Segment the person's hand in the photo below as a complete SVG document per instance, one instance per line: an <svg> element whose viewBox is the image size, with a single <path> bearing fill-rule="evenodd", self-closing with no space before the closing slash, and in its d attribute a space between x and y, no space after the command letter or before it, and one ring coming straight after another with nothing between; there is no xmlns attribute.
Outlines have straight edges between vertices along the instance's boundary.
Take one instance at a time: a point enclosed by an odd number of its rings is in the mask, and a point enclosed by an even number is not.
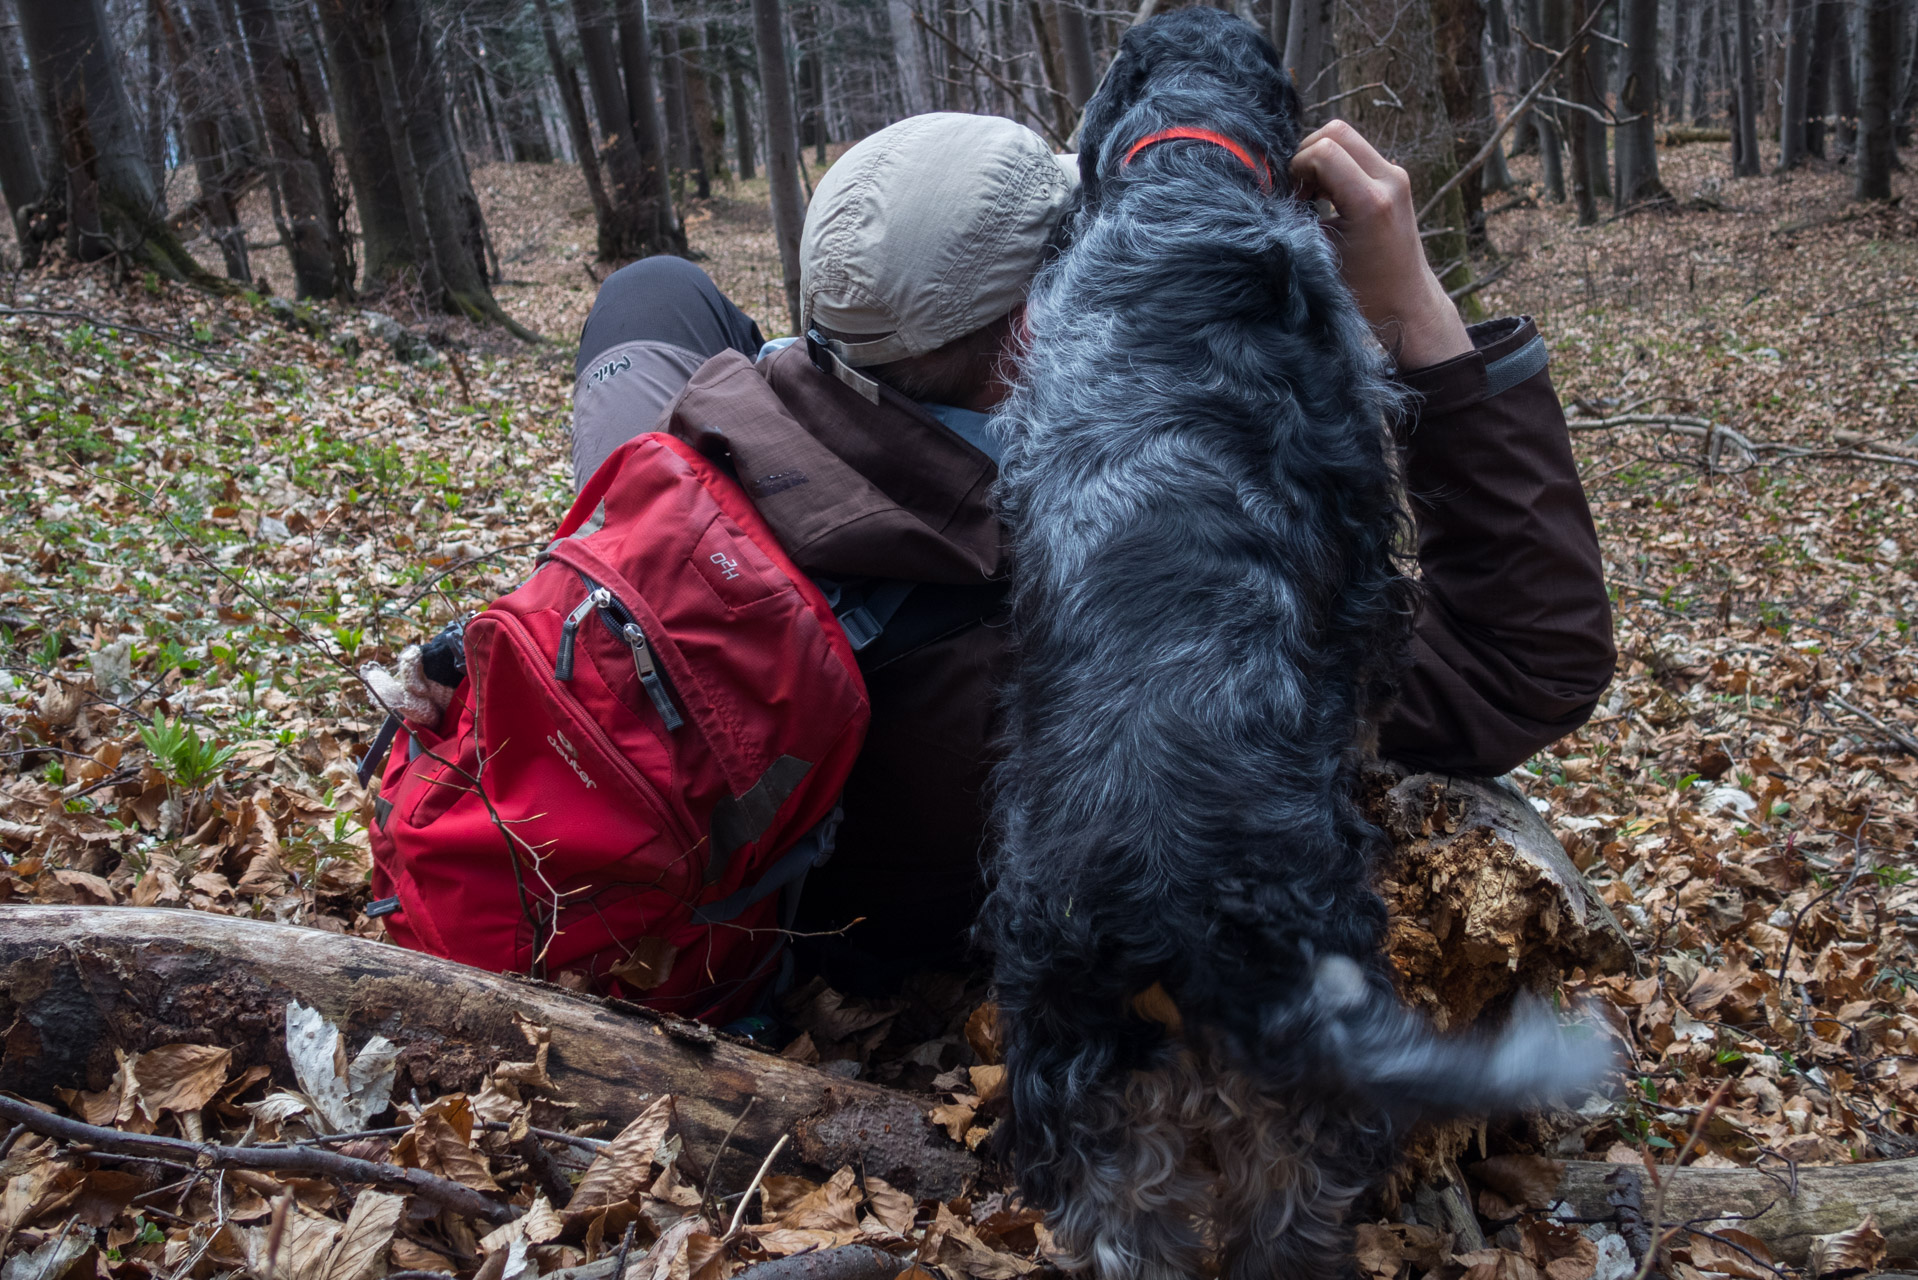
<svg viewBox="0 0 1918 1280"><path fill-rule="evenodd" d="M1304 138L1290 167L1303 199L1329 199L1337 214L1323 224L1339 248L1343 274L1360 309L1386 346L1396 351L1401 371L1426 367L1472 351L1472 342L1458 313L1424 256L1406 171L1384 159L1350 123L1337 119Z"/></svg>

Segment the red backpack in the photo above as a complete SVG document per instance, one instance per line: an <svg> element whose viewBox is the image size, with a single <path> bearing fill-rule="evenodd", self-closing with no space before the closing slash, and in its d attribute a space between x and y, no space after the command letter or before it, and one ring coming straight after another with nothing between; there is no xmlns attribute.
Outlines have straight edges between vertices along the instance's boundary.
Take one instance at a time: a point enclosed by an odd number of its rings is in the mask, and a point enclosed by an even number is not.
<svg viewBox="0 0 1918 1280"><path fill-rule="evenodd" d="M830 852L838 798L865 736L870 708L853 645L822 591L793 565L739 486L713 463L670 435L647 434L628 442L601 466L576 501L530 580L482 612L438 642L465 670L438 726L409 723L392 740L372 834L374 914L399 944L491 970L530 973L718 1023L746 1013L777 967L784 937L781 905L808 869ZM385 744L376 743L363 769L375 768Z"/></svg>

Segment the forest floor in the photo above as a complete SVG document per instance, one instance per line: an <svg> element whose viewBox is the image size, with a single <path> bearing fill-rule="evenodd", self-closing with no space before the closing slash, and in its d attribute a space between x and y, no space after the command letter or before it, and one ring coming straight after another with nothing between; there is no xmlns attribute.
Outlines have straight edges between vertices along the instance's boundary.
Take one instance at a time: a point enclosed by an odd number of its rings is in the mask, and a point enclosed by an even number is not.
<svg viewBox="0 0 1918 1280"><path fill-rule="evenodd" d="M1632 1085L1543 1155L1667 1162L1691 1137L1694 1164L1820 1165L1918 1154L1918 379L1918 176L1897 175L1900 202L1856 208L1844 169L1732 181L1720 145L1662 153L1678 207L1576 229L1565 206L1521 203L1491 217L1485 310L1534 314L1552 347L1555 382L1576 420L1614 424L1575 435L1615 601L1620 673L1588 726L1514 773L1631 935L1640 971L1577 976L1633 1052ZM406 361L360 308L214 299L64 265L1 279L0 384L0 705L0 902L134 903L236 913L367 935L366 797L351 768L376 719L352 673L517 584L569 502L567 423L573 341L600 278L584 186L566 166L484 166L475 174L502 267L502 305L553 342L533 348L387 300L377 305L429 339ZM716 1253L697 1242L671 1260L674 1280L833 1239L884 1239L954 1273L1004 1280L1044 1261L1044 1233L998 1200L927 1206L848 1177L819 1188L782 1184L751 1244ZM970 1005L950 982L856 1016L814 987L790 1011L807 1055L856 1061L876 1079L944 1092L942 1118L961 1138L992 1073L965 1032ZM208 1246L206 1180L192 1180L163 1213L95 1197L101 1277L213 1275L210 1257L257 1257L272 1196L225 1207L231 1233ZM686 206L692 243L718 281L773 336L786 325L762 182ZM121 1126L235 1132L273 1112L208 1058L177 1052L139 1065L139 1081L164 1072L195 1106L141 1102L131 1066L112 1095L75 1095L75 1114ZM13 1252L49 1249L28 1280L72 1249L66 1194L92 1172L30 1141L0 1154L0 1228ZM1436 1264L1448 1274L1584 1280L1596 1249L1506 1226L1489 1254ZM1365 1268L1381 1280L1436 1265L1424 1229L1388 1224L1366 1234ZM447 1226L401 1232L392 1266L469 1272L472 1239ZM1701 1241L1673 1270L1756 1277L1749 1258ZM559 1232L531 1239L544 1270L578 1260L593 1246ZM633 1195L664 1222L688 1194L664 1175ZM459 1131L505 1179L512 1159L469 1127ZM337 1260L337 1220L299 1247ZM344 1219L349 1199L301 1191L301 1203ZM298 1280L361 1280L315 1261ZM1723 1085L1713 1124L1692 1129Z"/></svg>

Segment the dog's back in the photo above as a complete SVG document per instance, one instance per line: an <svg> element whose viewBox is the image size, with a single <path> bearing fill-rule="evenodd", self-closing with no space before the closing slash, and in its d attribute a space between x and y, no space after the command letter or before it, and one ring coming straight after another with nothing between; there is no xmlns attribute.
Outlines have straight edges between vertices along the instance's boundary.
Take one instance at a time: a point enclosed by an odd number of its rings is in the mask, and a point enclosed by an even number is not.
<svg viewBox="0 0 1918 1280"><path fill-rule="evenodd" d="M1268 45L1237 18L1195 7L1133 30L1088 111L1070 246L1034 285L1022 379L1004 413L1010 443L999 493L1014 545L1016 671L1007 691L1008 756L995 781L1001 853L986 917L1010 1068L1012 1149L1027 1195L1058 1216L1053 1229L1109 1276L1189 1268L1194 1195L1231 1203L1226 1252L1244 1269L1324 1255L1345 1206L1385 1156L1386 1105L1416 1114L1515 1103L1570 1074L1554 1028L1534 1020L1490 1047L1442 1041L1395 1001L1380 952L1386 914L1369 881L1381 837L1356 808L1352 785L1371 721L1384 707L1408 637L1413 594L1394 557L1404 531L1386 422L1394 395L1310 207L1287 196L1298 102ZM1188 1157L1201 1137L1219 1171L1257 1185L1207 1189ZM1316 1201L1271 1183L1308 1170Z"/></svg>

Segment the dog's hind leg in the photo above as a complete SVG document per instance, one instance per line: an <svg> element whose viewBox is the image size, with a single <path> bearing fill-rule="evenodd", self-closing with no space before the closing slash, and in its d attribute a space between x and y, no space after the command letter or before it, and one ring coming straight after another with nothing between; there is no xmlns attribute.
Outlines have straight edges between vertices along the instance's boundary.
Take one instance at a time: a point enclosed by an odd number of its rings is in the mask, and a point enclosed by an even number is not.
<svg viewBox="0 0 1918 1280"><path fill-rule="evenodd" d="M1120 1087L1091 1102L1074 1127L1079 1130L1056 1174L1062 1203L1047 1221L1055 1240L1071 1257L1068 1268L1088 1268L1101 1280L1189 1280L1199 1274L1203 1251L1198 1222L1206 1207L1210 1176L1196 1163L1190 1139L1193 1104L1200 1084L1188 1057L1175 1063L1131 1074Z"/></svg>
<svg viewBox="0 0 1918 1280"><path fill-rule="evenodd" d="M1348 1213L1383 1167L1390 1143L1384 1133L1351 1121L1331 1121L1307 1108L1288 1107L1257 1091L1247 1078L1234 1073L1221 1078L1209 1131L1220 1174L1216 1223L1221 1251L1220 1280L1353 1280L1357 1276Z"/></svg>

